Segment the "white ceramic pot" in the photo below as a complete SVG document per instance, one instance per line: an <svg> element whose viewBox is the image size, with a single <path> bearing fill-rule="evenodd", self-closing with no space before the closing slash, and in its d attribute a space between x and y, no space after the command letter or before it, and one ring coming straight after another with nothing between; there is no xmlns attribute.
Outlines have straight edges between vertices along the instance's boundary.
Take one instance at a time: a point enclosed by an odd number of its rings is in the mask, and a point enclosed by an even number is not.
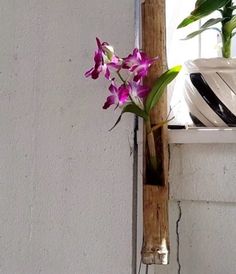
<svg viewBox="0 0 236 274"><path fill-rule="evenodd" d="M219 127L229 127L233 126L236 127L236 59L216 58L210 59L199 59L192 61L187 61L184 66L185 81L183 89L184 97L188 107L190 116L196 126Z"/></svg>

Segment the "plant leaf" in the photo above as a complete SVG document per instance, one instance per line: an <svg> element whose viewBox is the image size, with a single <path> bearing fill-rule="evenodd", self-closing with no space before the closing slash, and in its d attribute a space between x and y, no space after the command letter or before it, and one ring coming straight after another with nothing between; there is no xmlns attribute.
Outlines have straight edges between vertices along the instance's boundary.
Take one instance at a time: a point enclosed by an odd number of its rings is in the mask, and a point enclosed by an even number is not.
<svg viewBox="0 0 236 274"><path fill-rule="evenodd" d="M206 0L197 0L195 4L195 9L202 5Z"/></svg>
<svg viewBox="0 0 236 274"><path fill-rule="evenodd" d="M231 19L231 20L227 22L224 26L224 29L229 33L231 33L236 27L236 15L234 15Z"/></svg>
<svg viewBox="0 0 236 274"><path fill-rule="evenodd" d="M196 4L195 8L188 17L183 20L179 25L178 28L181 28L186 26L208 15L222 7L230 1L231 0L200 0L196 2Z"/></svg>
<svg viewBox="0 0 236 274"><path fill-rule="evenodd" d="M196 9L192 11L191 14L196 16L200 16L200 18L201 18L213 12L226 5L230 0L213 0L215 1L210 0L206 0L204 1L200 1L200 5L195 8Z"/></svg>
<svg viewBox="0 0 236 274"><path fill-rule="evenodd" d="M203 28L205 29L200 29L189 34L183 39L181 40L187 40L192 38L198 35L207 30L216 30L220 32L221 31L217 28Z"/></svg>
<svg viewBox="0 0 236 274"><path fill-rule="evenodd" d="M156 104L160 99L165 90L165 89L170 82L176 77L181 69L181 66L176 66L168 70L164 73L157 79L146 100L145 105L145 109L147 114L149 114L151 110Z"/></svg>
<svg viewBox="0 0 236 274"><path fill-rule="evenodd" d="M198 20L199 19L201 19L197 17L192 15L190 15L184 19L178 26L177 29L178 27L178 29L186 26Z"/></svg>
<svg viewBox="0 0 236 274"><path fill-rule="evenodd" d="M225 19L221 18L213 18L211 19L210 19L201 26L201 28L207 28L216 24L223 21Z"/></svg>
<svg viewBox="0 0 236 274"><path fill-rule="evenodd" d="M147 120L148 116L146 112L138 107L138 106L133 103L126 105L123 109L121 113L113 127L110 129L108 130L110 131L115 128L118 123L119 123L121 119L123 114L126 113L132 113L144 119L145 120Z"/></svg>
<svg viewBox="0 0 236 274"><path fill-rule="evenodd" d="M148 116L146 112L137 106L136 104L132 103L133 104L129 104L124 107L122 111L122 114L127 113L127 112L135 114L140 117L144 119L145 120L147 120Z"/></svg>

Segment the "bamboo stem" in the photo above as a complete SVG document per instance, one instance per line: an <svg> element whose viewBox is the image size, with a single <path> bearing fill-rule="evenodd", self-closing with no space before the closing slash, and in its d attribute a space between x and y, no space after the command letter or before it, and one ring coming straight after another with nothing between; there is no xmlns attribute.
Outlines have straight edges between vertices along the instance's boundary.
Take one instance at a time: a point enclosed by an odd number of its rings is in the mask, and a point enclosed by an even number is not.
<svg viewBox="0 0 236 274"><path fill-rule="evenodd" d="M143 202L144 236L142 252L142 261L146 264L167 264L169 260L169 237L168 214L168 150L167 127L165 124L160 129L158 125L164 121L167 116L167 99L164 95L152 112L150 123L146 123L145 134L144 138L147 143L146 150L149 149L149 154L145 151L144 155L155 155L161 162L160 166L158 162L159 181L151 182L147 181L147 159L144 158L144 169L145 173L144 178ZM165 23L165 0L146 0L142 5L142 19L143 41L143 49L151 57L159 56L159 60L152 68L148 77L145 81L145 84L151 87L158 76L162 74L166 68ZM158 128L153 132L152 127Z"/></svg>

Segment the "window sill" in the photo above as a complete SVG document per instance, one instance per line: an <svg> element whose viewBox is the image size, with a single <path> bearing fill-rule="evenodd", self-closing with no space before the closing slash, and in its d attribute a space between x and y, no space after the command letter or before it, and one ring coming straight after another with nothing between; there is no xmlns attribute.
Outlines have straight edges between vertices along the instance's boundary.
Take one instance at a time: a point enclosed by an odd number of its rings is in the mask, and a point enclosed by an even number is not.
<svg viewBox="0 0 236 274"><path fill-rule="evenodd" d="M208 144L217 143L236 143L236 129L235 127L233 128L199 128L177 129L170 129L169 132L169 143L172 144L181 144L200 143L210 143Z"/></svg>

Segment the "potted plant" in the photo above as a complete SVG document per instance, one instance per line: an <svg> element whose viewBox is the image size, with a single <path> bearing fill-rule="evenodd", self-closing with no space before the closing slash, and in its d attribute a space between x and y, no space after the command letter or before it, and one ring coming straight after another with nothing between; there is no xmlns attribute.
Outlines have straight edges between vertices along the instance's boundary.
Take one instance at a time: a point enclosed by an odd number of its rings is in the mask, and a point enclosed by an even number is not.
<svg viewBox="0 0 236 274"><path fill-rule="evenodd" d="M229 126L236 126L236 60L231 58L232 39L236 32L236 16L234 12L236 8L232 0L197 0L194 9L189 16L184 19L179 25L178 28L182 28L205 17L210 15L214 12L218 11L219 16L216 18L210 18L196 31L189 34L185 39L190 39L204 32L212 29L216 31L220 34L222 41L222 45L221 49L223 58L200 59L186 62L185 64L185 68L187 75L184 86L184 94L185 100L189 108L190 115L196 126L218 126L222 127ZM217 24L221 24L221 28L217 28Z"/></svg>

